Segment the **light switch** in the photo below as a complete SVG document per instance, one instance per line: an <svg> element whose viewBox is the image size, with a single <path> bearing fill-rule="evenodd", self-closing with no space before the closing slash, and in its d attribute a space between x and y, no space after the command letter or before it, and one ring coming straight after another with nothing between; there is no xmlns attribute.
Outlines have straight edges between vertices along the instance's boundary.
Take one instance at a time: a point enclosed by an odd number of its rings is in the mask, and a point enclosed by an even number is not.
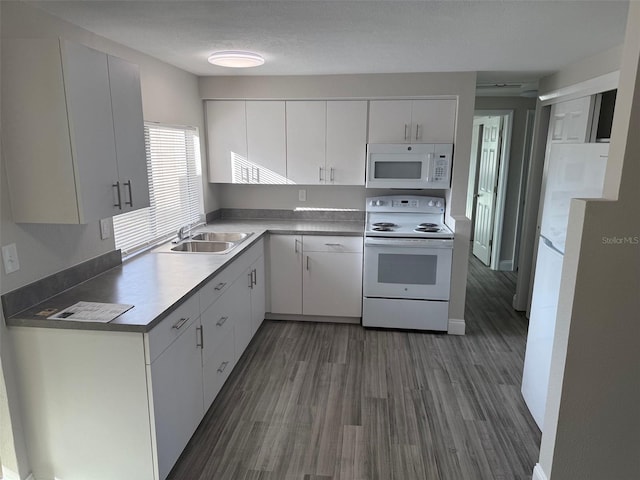
<svg viewBox="0 0 640 480"><path fill-rule="evenodd" d="M304 189L300 189L299 192L299 201L306 201L307 197L306 196L306 190Z"/></svg>
<svg viewBox="0 0 640 480"><path fill-rule="evenodd" d="M2 254L4 265L5 273L8 274L16 271L20 269L19 263L16 244L14 243L2 247Z"/></svg>
<svg viewBox="0 0 640 480"><path fill-rule="evenodd" d="M100 235L102 240L110 238L111 234L111 232L110 223L108 218L104 219L100 219Z"/></svg>

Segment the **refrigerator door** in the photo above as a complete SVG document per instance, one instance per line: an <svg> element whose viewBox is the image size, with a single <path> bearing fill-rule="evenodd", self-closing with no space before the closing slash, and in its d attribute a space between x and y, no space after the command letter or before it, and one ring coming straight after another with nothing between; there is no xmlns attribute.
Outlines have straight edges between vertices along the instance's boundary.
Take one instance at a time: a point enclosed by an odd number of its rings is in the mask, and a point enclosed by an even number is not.
<svg viewBox="0 0 640 480"><path fill-rule="evenodd" d="M547 394L557 310L563 259L563 255L553 248L547 239L540 237L535 274L535 279L525 355L522 384L522 393L526 403L535 421L542 430Z"/></svg>
<svg viewBox="0 0 640 480"><path fill-rule="evenodd" d="M557 249L564 253L570 203L572 198L602 198L604 179L609 145L602 143L586 143L584 144L552 144L550 148L549 163L545 185L543 208L540 234L550 240Z"/></svg>

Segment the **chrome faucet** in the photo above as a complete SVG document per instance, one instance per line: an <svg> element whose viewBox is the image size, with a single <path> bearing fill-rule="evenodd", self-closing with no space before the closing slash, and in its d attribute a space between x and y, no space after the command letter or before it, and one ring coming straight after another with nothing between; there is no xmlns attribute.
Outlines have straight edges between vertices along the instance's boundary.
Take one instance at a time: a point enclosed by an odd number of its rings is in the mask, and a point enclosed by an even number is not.
<svg viewBox="0 0 640 480"><path fill-rule="evenodd" d="M186 225L179 228L177 234L177 239L172 243L178 243L186 239L189 235L190 227Z"/></svg>

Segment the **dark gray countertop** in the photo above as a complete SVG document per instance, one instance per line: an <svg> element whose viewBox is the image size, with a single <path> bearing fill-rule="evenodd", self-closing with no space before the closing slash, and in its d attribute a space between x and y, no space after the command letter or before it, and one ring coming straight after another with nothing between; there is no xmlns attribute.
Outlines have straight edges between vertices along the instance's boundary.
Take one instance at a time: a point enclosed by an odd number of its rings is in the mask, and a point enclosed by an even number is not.
<svg viewBox="0 0 640 480"><path fill-rule="evenodd" d="M251 236L228 254L182 253L153 250L136 256L120 265L11 317L5 320L8 326L20 326L71 329L139 332L147 332L187 299L206 283L267 233L281 234L329 235L362 236L364 227L362 222L303 221L271 220L218 220L199 230L234 232L254 232ZM51 320L37 314L47 309L64 309L80 301L131 304L133 308L108 323L61 320Z"/></svg>

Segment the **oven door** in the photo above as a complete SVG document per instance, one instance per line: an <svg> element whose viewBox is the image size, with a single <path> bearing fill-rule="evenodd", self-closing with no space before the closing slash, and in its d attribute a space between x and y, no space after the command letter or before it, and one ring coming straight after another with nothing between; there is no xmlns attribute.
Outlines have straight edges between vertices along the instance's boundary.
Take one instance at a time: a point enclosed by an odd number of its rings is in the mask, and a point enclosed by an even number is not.
<svg viewBox="0 0 640 480"><path fill-rule="evenodd" d="M365 297L395 298L431 300L449 300L453 240L446 239L385 238L375 237L365 237L363 291Z"/></svg>

